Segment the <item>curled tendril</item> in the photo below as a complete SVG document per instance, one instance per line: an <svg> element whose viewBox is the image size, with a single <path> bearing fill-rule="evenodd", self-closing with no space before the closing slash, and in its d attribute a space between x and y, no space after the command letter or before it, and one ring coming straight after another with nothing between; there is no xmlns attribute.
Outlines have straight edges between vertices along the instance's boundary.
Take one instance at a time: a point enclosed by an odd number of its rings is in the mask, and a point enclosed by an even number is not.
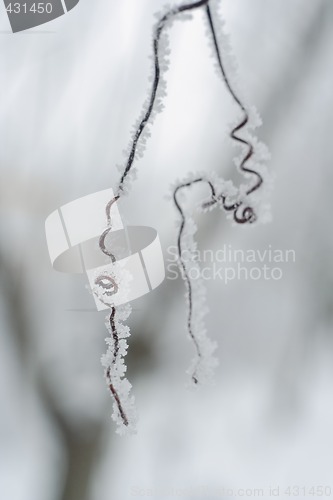
<svg viewBox="0 0 333 500"><path fill-rule="evenodd" d="M232 211L235 222L239 224L253 223L257 220L257 216L253 208L254 207L246 206L243 201L236 202L230 205L226 203L227 197L224 195L220 195L217 197L212 195L212 199L207 201L202 204L202 208L205 209L212 207L217 204L221 204L224 210L228 212Z"/></svg>
<svg viewBox="0 0 333 500"><path fill-rule="evenodd" d="M256 213L252 207L248 206L242 207L244 206L240 206L240 216L238 210L236 209L234 213L234 219L237 223L241 224L252 223L256 221L257 219Z"/></svg>
<svg viewBox="0 0 333 500"><path fill-rule="evenodd" d="M112 263L116 263L116 259L115 257L106 247L105 242L106 238L112 229L111 214L112 206L118 201L119 197L119 194L109 201L105 209L107 221L107 227L102 234L99 239L99 246L102 252L107 256L111 258Z"/></svg>
<svg viewBox="0 0 333 500"><path fill-rule="evenodd" d="M95 279L94 283L100 287L104 289L104 290L103 294L107 295L109 298L117 293L119 289L118 285L114 279L109 275L100 275Z"/></svg>
<svg viewBox="0 0 333 500"><path fill-rule="evenodd" d="M99 242L99 246L102 252L111 259L113 265L116 261L114 254L106 248L105 242L106 238L112 229L112 222L111 213L113 205L118 201L119 195L111 199L105 208L107 223L107 227L100 237ZM109 319L109 322L114 345L113 348L113 354L112 365L116 364L119 351L119 335L115 323L116 308L104 299L95 293L99 300L107 306L111 308ZM94 281L95 285L103 289L102 295L105 295L109 298L116 294L120 287L113 277L107 274L101 274ZM118 393L113 382L111 374L111 366L108 366L105 371L105 375L109 389L115 401L122 421L125 426L128 427L129 421Z"/></svg>
<svg viewBox="0 0 333 500"><path fill-rule="evenodd" d="M235 92L231 84L224 67L214 25L209 2L206 6L206 13L213 40L214 48L221 73L228 90L236 104L239 106L243 114L242 120L230 131L230 136L233 140L246 147L247 151L240 164L239 168L244 173L252 174L256 179L255 184L246 191L246 197L257 191L263 183L263 179L259 172L246 165L254 155L254 147L249 140L246 140L237 134L245 128L249 121L249 115L245 106ZM227 205L226 198L222 193L218 198L212 197L211 205L221 200L223 207L226 211L233 211L233 215L235 222L239 224L252 223L256 221L257 217L253 208L249 206L244 206L244 201L235 202L233 205Z"/></svg>

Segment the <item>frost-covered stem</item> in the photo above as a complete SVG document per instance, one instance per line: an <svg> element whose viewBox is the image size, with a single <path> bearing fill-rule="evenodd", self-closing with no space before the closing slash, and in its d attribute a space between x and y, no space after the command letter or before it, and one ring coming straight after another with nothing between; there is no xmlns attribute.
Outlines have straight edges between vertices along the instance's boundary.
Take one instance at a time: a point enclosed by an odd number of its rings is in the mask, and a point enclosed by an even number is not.
<svg viewBox="0 0 333 500"><path fill-rule="evenodd" d="M115 320L116 308L112 306L109 321L111 329L113 339L114 343L114 347L112 364L115 364L118 355L119 349L119 338L117 330L115 324Z"/></svg>
<svg viewBox="0 0 333 500"><path fill-rule="evenodd" d="M126 193L127 185L134 172L133 166L135 159L141 156L149 131L145 128L152 123L157 111L163 107L162 98L165 94L165 82L161 74L167 67L168 61L164 58L161 64L161 55L166 54L166 48L162 54L162 41L166 46L167 40L162 37L165 28L180 14L204 7L218 67L227 88L234 101L241 110L242 116L230 133L231 140L241 147L242 155L237 165L243 174L252 176L256 179L254 184L236 189L226 182L217 179L210 181L211 176L198 176L177 186L173 194L175 204L181 218L178 239L178 250L179 264L186 284L188 301L187 331L195 346L197 358L192 370L192 380L196 385L215 364L212 355L216 346L207 338L202 319L205 314L204 286L199 280L192 284L186 263L183 257L184 245L186 241L191 254L197 245L192 238L195 231L186 238L186 228L191 225L191 219L183 210L177 196L181 190L201 182L208 184L211 197L200 206L204 209L210 209L219 206L229 213L236 223L243 224L255 222L258 217L257 206L259 201L251 197L251 204L247 198L257 191L263 183L262 167L259 163L265 156L263 146L249 133L249 129L254 128L250 114L236 93L224 66L225 62L220 53L225 49L225 44L219 38L220 33L215 29L211 6L214 4L213 0L200 0L171 9L158 20L153 36L153 71L152 86L149 97L144 105L144 111L134 128L133 138L126 153L126 162L123 168L117 190L117 194L106 206L107 227L101 236L99 243L101 251L111 259L112 263L116 263L115 256L106 248L105 241L112 228L111 219L111 210L114 203ZM121 359L128 346L125 340L119 340L115 318L116 309L106 302L103 302L111 307L109 326L113 342L104 359L104 365L106 369L106 377L118 411L116 419L125 426L132 426L132 406L134 398L127 398L131 385L123 378L126 368ZM99 276L95 282L105 288L104 294L109 297L117 291L121 276L118 276L116 284L110 276ZM119 327L124 335L129 334L129 329L118 322ZM105 279L109 279L111 283L104 285Z"/></svg>
<svg viewBox="0 0 333 500"><path fill-rule="evenodd" d="M123 424L127 427L129 424L128 420L122 407L119 396L116 390L111 381L110 368L108 368L106 372L106 376L109 380L110 381L109 386L111 392L115 400L121 417Z"/></svg>
<svg viewBox="0 0 333 500"><path fill-rule="evenodd" d="M256 180L255 184L247 188L241 197L239 191L236 201L230 202L230 190L223 190L217 195L213 182L201 176L182 183L175 188L173 195L173 200L181 218L177 243L179 263L186 286L188 303L187 329L188 333L194 344L196 350L197 360L194 365L192 379L196 385L198 381L197 371L203 357L202 351L204 335L198 330L201 336L201 340L200 344L194 330L193 311L195 306L195 302L193 296L193 284L190 278L186 263L183 258L183 245L184 233L186 233L187 217L181 206L177 196L180 191L199 183L207 183L210 189L210 199L201 205L203 209L213 208L214 206L219 205L227 212L233 212L233 218L237 224L253 223L257 218L254 208L246 204L246 197L258 190L263 183L263 179L259 172L248 166L248 163L255 154L254 147L251 141L240 136L239 132L245 128L249 121L249 114L245 106L235 92L226 72L222 59L209 2L207 2L205 8L209 29L213 42L214 52L217 59L219 69L228 90L236 104L239 106L243 116L238 124L231 129L230 136L232 139L246 148L244 155L241 160L239 167L243 173L251 174L255 176ZM190 241L190 250L194 251L195 247L194 241ZM189 233L188 237L193 237Z"/></svg>
<svg viewBox="0 0 333 500"><path fill-rule="evenodd" d="M112 418L117 424L117 432L121 434L129 432L135 432L136 428L136 413L134 397L130 395L131 385L125 376L126 372L126 366L124 362L124 358L127 353L128 346L126 338L130 335L129 327L124 324L131 312L131 306L128 304L123 306L111 307L111 314L107 317L106 326L110 334L109 338L105 339L108 345L107 353L102 356L102 364L105 369L105 376L108 388L112 396L114 401Z"/></svg>
<svg viewBox="0 0 333 500"><path fill-rule="evenodd" d="M111 375L111 366L108 366L105 374L109 384L109 388L114 398L117 405L120 416L124 425L127 427L129 423L128 419L124 410L118 393L115 387L114 387ZM112 365L116 364L119 351L119 338L117 330L115 324L115 320L116 308L112 306L111 310L110 319L109 317L110 326L114 343L113 350L113 354Z"/></svg>
<svg viewBox="0 0 333 500"><path fill-rule="evenodd" d="M209 0L201 0L190 4L186 4L171 10L164 15L157 24L154 35L153 43L154 65L154 76L152 88L148 106L146 111L138 126L138 127L134 135L127 162L119 183L118 190L119 193L123 191L123 187L125 180L131 169L134 161L138 143L143 132L151 117L154 107L161 76L160 57L159 55L161 35L165 27L170 19L182 13L202 7L208 4Z"/></svg>
<svg viewBox="0 0 333 500"><path fill-rule="evenodd" d="M202 347L193 329L193 312L194 304L192 283L187 270L186 264L183 258L183 236L186 229L186 217L177 196L180 191L186 188L188 188L195 184L202 183L207 183L210 189L212 197L215 197L215 189L213 185L210 181L202 177L195 179L177 186L173 194L174 203L180 215L181 219L178 235L177 244L178 260L187 289L188 306L187 325L187 331L195 347L197 359L193 368L191 375L192 381L197 385L199 381L197 373L198 368L203 359Z"/></svg>
<svg viewBox="0 0 333 500"><path fill-rule="evenodd" d="M248 149L239 166L242 172L253 174L257 179L255 184L246 191L246 196L250 195L260 188L263 182L263 179L260 173L250 168L246 165L253 156L254 154L254 146L250 141L243 138L238 135L238 132L242 130L249 123L249 115L245 106L235 92L227 75L223 64L220 50L214 25L211 9L209 3L206 6L206 12L209 26L213 40L214 49L222 76L227 88L233 99L240 108L243 114L242 120L230 131L230 137L237 142L245 146ZM234 221L240 224L256 221L256 215L252 207L243 207L243 201L239 201L229 206L226 202L226 197L222 194L217 198L213 196L210 204L218 203L219 199L222 203L225 210L234 212ZM242 207L241 215L239 217L238 212L241 207Z"/></svg>
<svg viewBox="0 0 333 500"><path fill-rule="evenodd" d="M107 366L105 372L105 377L107 381L110 392L113 397L119 413L122 422L125 427L129 427L129 419L123 406L122 402L111 373L112 366L117 374L117 366L119 350L119 336L115 322L116 308L112 305L99 297L100 300L106 305L111 308L109 319L110 331L113 339L112 354L112 360ZM107 249L105 244L105 240L107 236L112 229L111 211L113 206L118 200L120 196L116 196L106 205L107 228L100 237L99 244L101 251L110 258L112 263L117 262L114 254ZM102 274L95 279L95 284L105 289L106 295L110 297L118 292L119 285L111 276Z"/></svg>
<svg viewBox="0 0 333 500"><path fill-rule="evenodd" d="M111 259L112 263L116 262L115 256L106 248L105 241L112 228L111 217L111 210L113 205L117 202L124 191L124 184L126 179L132 168L136 155L139 141L147 125L151 120L156 100L161 78L160 51L160 44L162 32L170 19L182 13L207 5L209 0L202 0L189 4L183 5L177 8L171 10L162 17L157 24L154 34L153 42L154 76L151 92L146 111L140 121L134 134L127 161L119 183L116 196L107 204L106 209L107 227L100 237L99 244L101 251ZM107 366L105 374L109 383L109 387L117 405L120 416L124 425L128 426L129 422L121 403L120 398L111 379L111 367ZM116 312L116 308L112 307L109 321L114 343L114 356L113 360L116 364L117 355L119 350L119 341L114 319ZM107 288L103 283L105 276L99 276L96 281L96 284L101 285ZM113 290L108 295L116 293L119 284L112 282ZM107 305L107 302L103 302Z"/></svg>

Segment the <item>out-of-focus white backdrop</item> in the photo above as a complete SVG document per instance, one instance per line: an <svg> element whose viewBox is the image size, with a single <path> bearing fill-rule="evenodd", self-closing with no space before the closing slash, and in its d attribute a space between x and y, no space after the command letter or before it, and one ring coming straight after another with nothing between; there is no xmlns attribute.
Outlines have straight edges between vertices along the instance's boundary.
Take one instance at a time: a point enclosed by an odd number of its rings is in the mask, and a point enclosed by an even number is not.
<svg viewBox="0 0 333 500"><path fill-rule="evenodd" d="M186 371L193 352L185 334L186 313L183 282L169 280L137 303L130 320L132 332L128 357L128 377L132 381L140 416L138 436L119 439L110 418L111 406L100 364L106 332L103 313L77 310L94 307L81 278L54 273L49 262L44 234L44 221L48 214L66 202L116 184L131 128L141 111L149 86L151 43L155 14L164 6L160 0L82 0L70 13L37 29L12 35L4 7L0 9L0 200L1 207L0 270L1 275L0 372L1 403L0 422L0 487L3 500L99 500L141 498L215 498L231 498L222 488L247 488L255 497L255 488L263 489L267 499L269 487L280 487L280 498L287 498L287 486L308 487L302 498L311 498L310 487L333 486L332 384L333 380L332 311L333 270L331 137L333 72L331 63L333 6L331 0L223 0L222 9L248 102L257 106L264 123L258 134L268 144L273 156L270 166L276 177L272 203L273 223L264 226L233 228L221 211L198 217L200 249L219 250L225 245L246 249L294 249L297 262L284 265L282 280L236 281L226 285L218 279L207 282L210 313L207 322L210 336L218 342L220 366L216 374L216 385L193 393L186 390ZM125 220L130 224L151 225L158 230L166 256L176 237L174 206L165 199L171 183L191 171L214 170L227 178L231 177L233 151L225 137L236 110L214 70L202 12L196 12L192 21L178 22L170 29L171 58L165 111L156 119L144 158L136 163L140 173L131 194L120 206Z"/></svg>

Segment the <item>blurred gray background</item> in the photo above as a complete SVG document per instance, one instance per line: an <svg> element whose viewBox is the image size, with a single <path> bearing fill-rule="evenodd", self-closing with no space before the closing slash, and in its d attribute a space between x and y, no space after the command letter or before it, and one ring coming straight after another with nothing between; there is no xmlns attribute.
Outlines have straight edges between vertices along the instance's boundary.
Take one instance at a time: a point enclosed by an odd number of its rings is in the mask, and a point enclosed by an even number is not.
<svg viewBox="0 0 333 500"><path fill-rule="evenodd" d="M104 313L95 312L83 278L57 273L50 266L44 234L44 218L61 205L89 193L115 186L119 177L116 165L123 162L122 152L128 145L130 131L142 108L149 87L151 40L154 16L165 4L159 0L82 0L69 14L34 30L12 35L4 7L0 9L0 103L1 233L0 244L1 307L0 340L0 497L5 500L99 500L141 498L233 498L222 488L247 489L261 488L280 487L280 498L288 498L285 490L289 485L309 488L299 496L311 499L310 487L332 486L333 431L332 258L332 83L333 3L329 0L224 0L222 9L249 103L257 106L264 123L257 135L269 145L272 155L270 167L276 178L272 201L273 223L261 227L233 227L221 211L198 217L200 248L217 250L225 245L247 249L295 249L297 262L285 265L281 281L235 281L227 285L218 280L207 281L210 315L207 320L210 337L219 342L216 386L193 392L186 390L186 372L194 351L185 334L186 313L183 281L166 280L160 288L133 304L127 366L140 415L138 436L119 439L111 419L111 401L104 382L100 358L105 349ZM137 163L139 174L130 197L121 203L122 216L131 225L151 225L159 231L164 251L176 241L175 209L166 198L171 183L194 170L214 170L227 179L232 176L234 150L224 138L236 111L225 88L214 70L202 12L196 12L192 21L177 22L170 31L172 52L165 111L156 119L144 158Z"/></svg>

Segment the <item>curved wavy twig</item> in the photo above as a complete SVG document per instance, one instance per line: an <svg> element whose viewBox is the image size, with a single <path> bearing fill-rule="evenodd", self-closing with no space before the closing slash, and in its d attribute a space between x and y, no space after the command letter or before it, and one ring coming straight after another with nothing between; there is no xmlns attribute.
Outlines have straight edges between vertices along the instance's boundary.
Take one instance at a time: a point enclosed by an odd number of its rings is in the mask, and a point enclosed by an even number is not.
<svg viewBox="0 0 333 500"><path fill-rule="evenodd" d="M104 254L110 257L114 264L116 258L106 249L105 240L111 229L111 207L120 197L124 190L124 183L133 166L139 141L151 117L156 100L161 77L161 72L159 55L161 35L168 21L179 14L199 8L205 7L209 26L212 35L214 48L221 73L228 90L232 97L243 113L243 117L239 124L232 129L230 136L233 140L248 148L239 166L240 170L246 174L253 174L256 178L255 184L246 190L245 197L257 191L263 182L262 175L247 165L254 154L254 147L252 143L239 135L249 122L249 115L244 105L233 89L224 68L216 34L212 15L208 0L201 0L192 3L183 5L173 9L164 15L157 24L154 35L153 47L154 59L154 77L148 107L135 132L127 161L118 186L117 195L106 206L107 228L100 237L100 247ZM193 332L192 326L193 312L192 285L182 258L182 240L186 222L186 218L177 197L179 191L201 182L206 182L210 188L212 198L202 206L206 208L221 203L225 211L232 211L235 222L239 224L252 223L257 218L253 208L245 204L242 198L229 204L227 195L223 193L217 195L213 184L202 177L192 181L178 186L174 193L174 203L181 217L181 223L178 236L178 247L179 261L183 271L183 275L188 288L189 306L187 322L187 328L190 336L195 346L199 363L202 356L199 344ZM128 425L120 410L120 402L110 385L110 389L116 401L124 423ZM110 323L112 333L115 339L116 331L112 317L113 311L111 308ZM192 377L194 382L199 383L194 369ZM111 374L109 369L107 376Z"/></svg>
<svg viewBox="0 0 333 500"><path fill-rule="evenodd" d="M116 262L115 255L106 248L105 239L112 229L111 212L113 206L119 198L119 195L113 198L106 206L107 228L100 237L99 242L100 248L104 254L110 258L112 263ZM116 308L109 303L98 297L104 304L111 308L111 314L110 312L109 322L114 345L112 364L115 365L117 361L119 350L119 335L115 323ZM105 372L105 376L108 382L109 389L115 401L122 421L125 426L128 427L129 421L122 404L118 393L113 383L111 375L111 366L108 366ZM108 275L100 275L95 280L95 284L101 287L105 290L105 294L109 297L117 293L119 286L115 281L115 280Z"/></svg>
<svg viewBox="0 0 333 500"><path fill-rule="evenodd" d="M106 238L112 229L111 216L111 210L113 205L118 201L119 197L119 194L112 199L110 200L105 209L107 221L107 227L100 237L99 242L99 246L103 253L107 256L111 258L112 263L115 263L116 259L114 255L109 251L107 249L105 243Z"/></svg>
<svg viewBox="0 0 333 500"><path fill-rule="evenodd" d="M241 162L239 167L242 172L245 173L253 174L257 179L254 185L246 191L246 196L250 195L260 188L263 182L263 179L260 173L246 166L247 162L254 156L254 147L252 143L238 135L238 132L245 128L249 121L249 115L245 106L235 92L231 84L223 64L210 7L208 2L206 6L206 13L213 40L214 47L219 67L224 81L230 94L235 102L240 108L243 114L243 117L239 124L234 127L230 133L230 137L237 142L247 147L247 151ZM212 201L205 203L204 207L210 206L221 201L223 208L227 211L234 211L234 221L241 224L254 222L257 218L253 208L249 206L243 207L243 201L238 201L230 205L227 204L227 197L221 193L218 197L212 197ZM238 211L242 206L242 211L241 216L238 215Z"/></svg>
<svg viewBox="0 0 333 500"><path fill-rule="evenodd" d="M197 385L198 381L196 374L196 370L202 358L202 353L198 341L193 332L192 324L193 318L193 308L192 287L191 280L187 271L186 266L182 257L182 240L186 222L186 218L178 200L177 195L180 190L201 182L206 182L210 188L211 194L211 200L203 204L203 208L207 208L216 204L221 203L224 210L233 212L233 216L236 223L240 224L253 223L257 218L253 208L244 204L243 200L236 201L231 204L227 202L227 197L224 193L217 195L213 183L201 177L187 183L183 183L176 188L173 194L174 203L181 217L181 221L178 236L177 246L178 250L178 259L181 267L188 292L188 305L187 328L189 335L193 342L196 350L197 359L196 366L192 375L192 379ZM245 194L247 196L259 189L263 182L263 178L258 172L247 166L248 161L254 156L254 146L250 141L246 140L239 135L239 132L245 128L249 121L249 115L245 106L235 92L230 82L223 63L209 3L208 1L205 8L210 30L212 35L214 48L221 73L227 88L233 99L240 108L243 114L243 117L238 125L233 128L230 133L230 137L237 142L245 146L247 150L241 162L239 167L242 172L252 174L256 177L256 182L252 187L248 188Z"/></svg>
<svg viewBox="0 0 333 500"><path fill-rule="evenodd" d="M117 191L117 195L107 204L106 209L107 227L100 237L99 244L101 251L110 258L113 264L116 260L115 256L106 248L105 241L112 228L111 219L111 211L113 204L118 201L123 191L124 183L133 165L138 144L143 132L151 117L155 103L161 75L159 56L159 48L161 35L163 30L170 18L176 16L181 13L202 7L208 4L209 0L201 0L193 3L184 5L170 11L161 18L157 25L154 36L153 50L154 54L154 78L148 108L135 133L125 168L120 180ZM110 366L106 371L106 376L110 382L109 387L112 394L117 404L124 425L128 426L129 423L121 404L119 396L111 382L110 375ZM115 344L115 356L117 356L118 351L117 347L119 343L117 331L114 322L114 309L112 306L110 317L110 325ZM99 277L100 283L103 277Z"/></svg>

